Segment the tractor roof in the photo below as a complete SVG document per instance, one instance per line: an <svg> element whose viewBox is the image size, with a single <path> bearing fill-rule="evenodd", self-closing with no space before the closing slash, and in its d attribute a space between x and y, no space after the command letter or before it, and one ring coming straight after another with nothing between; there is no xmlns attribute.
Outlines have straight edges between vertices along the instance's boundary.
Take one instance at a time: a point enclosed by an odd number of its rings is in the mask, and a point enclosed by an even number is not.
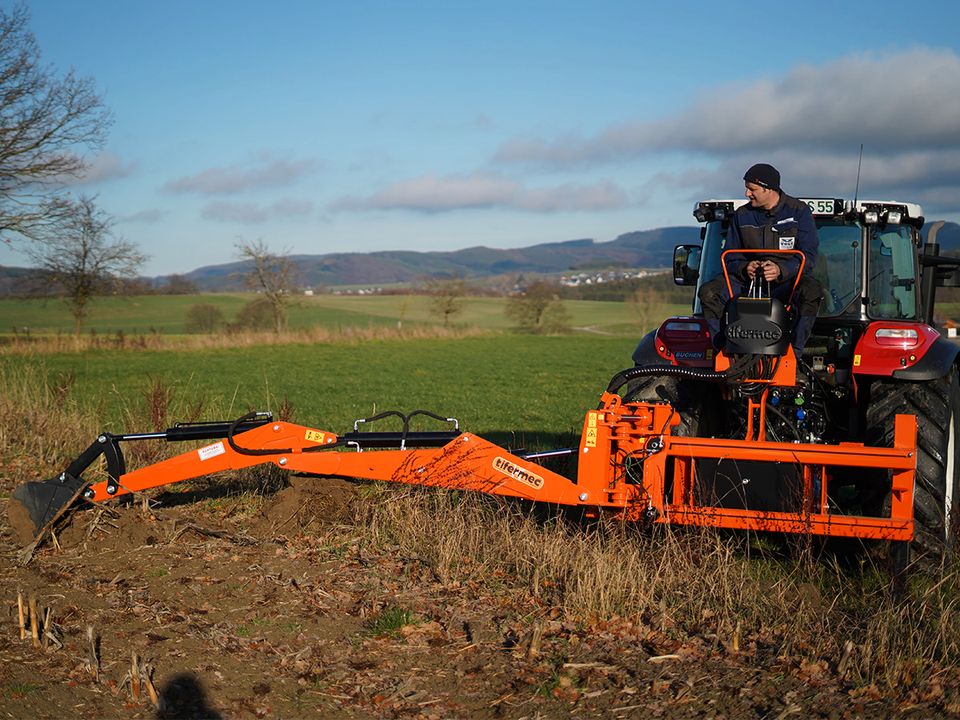
<svg viewBox="0 0 960 720"><path fill-rule="evenodd" d="M923 212L920 204L891 200L880 200L866 199L848 200L841 198L824 198L804 197L800 199L806 202L816 216L829 217L855 217L868 223L882 221L895 223L902 222L921 227L923 223ZM712 199L696 202L692 212L699 222L722 219L727 212L731 212L749 202L745 197L737 198Z"/></svg>

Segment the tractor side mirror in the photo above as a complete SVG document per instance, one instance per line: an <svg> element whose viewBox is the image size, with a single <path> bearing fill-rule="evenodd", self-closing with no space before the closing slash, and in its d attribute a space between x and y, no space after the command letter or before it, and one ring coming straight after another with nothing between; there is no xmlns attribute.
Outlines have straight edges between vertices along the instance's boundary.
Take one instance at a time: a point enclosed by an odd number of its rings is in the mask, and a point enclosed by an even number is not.
<svg viewBox="0 0 960 720"><path fill-rule="evenodd" d="M931 252L925 252L920 255L920 260L925 273L934 272L934 284L939 287L960 287L960 258L951 256L942 256L938 255L939 245Z"/></svg>
<svg viewBox="0 0 960 720"><path fill-rule="evenodd" d="M673 267L674 282L678 285L695 285L699 277L699 268L702 247L698 245L679 245L674 248Z"/></svg>
<svg viewBox="0 0 960 720"><path fill-rule="evenodd" d="M960 268L946 269L939 268L936 272L936 284L940 287L960 287Z"/></svg>

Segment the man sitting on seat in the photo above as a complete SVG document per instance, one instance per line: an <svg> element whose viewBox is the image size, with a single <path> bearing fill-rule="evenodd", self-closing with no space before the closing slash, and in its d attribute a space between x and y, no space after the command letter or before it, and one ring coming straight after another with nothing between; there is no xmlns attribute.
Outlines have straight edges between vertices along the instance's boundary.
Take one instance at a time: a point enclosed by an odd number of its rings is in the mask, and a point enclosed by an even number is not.
<svg viewBox="0 0 960 720"><path fill-rule="evenodd" d="M731 220L724 250L741 249L800 250L805 258L804 272L792 303L800 315L792 342L798 358L810 335L823 292L822 288L812 275L817 258L819 241L812 213L807 204L784 193L780 186L780 174L772 165L760 163L752 166L744 175L745 195L750 202L737 209ZM734 295L742 295L751 282L765 281L773 285L772 295L787 303L800 265L800 258L793 254L761 256L750 254L728 261L728 270ZM730 297L723 273L702 285L698 295L715 345L719 346L720 319Z"/></svg>

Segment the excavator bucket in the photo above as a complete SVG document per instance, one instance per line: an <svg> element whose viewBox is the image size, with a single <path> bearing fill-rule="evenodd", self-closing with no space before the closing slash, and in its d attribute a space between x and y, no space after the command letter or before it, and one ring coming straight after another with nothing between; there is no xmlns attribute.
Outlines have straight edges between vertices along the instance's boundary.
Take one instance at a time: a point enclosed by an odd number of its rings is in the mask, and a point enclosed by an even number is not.
<svg viewBox="0 0 960 720"><path fill-rule="evenodd" d="M165 440L169 442L216 439L227 437L259 427L272 419L271 413L252 413L232 422L181 423L164 431L128 434L101 433L59 476L40 482L30 481L20 485L11 494L7 510L10 524L23 545L38 545L49 530L75 503L81 495L89 497L90 482L81 476L97 459L104 458L108 479L101 484L107 488L110 496L118 492L120 480L126 473L126 463L119 443L136 440Z"/></svg>
<svg viewBox="0 0 960 720"><path fill-rule="evenodd" d="M41 482L27 482L17 487L9 499L7 508L10 525L23 545L42 539L43 535L67 512L86 487L86 483L82 480L64 475Z"/></svg>

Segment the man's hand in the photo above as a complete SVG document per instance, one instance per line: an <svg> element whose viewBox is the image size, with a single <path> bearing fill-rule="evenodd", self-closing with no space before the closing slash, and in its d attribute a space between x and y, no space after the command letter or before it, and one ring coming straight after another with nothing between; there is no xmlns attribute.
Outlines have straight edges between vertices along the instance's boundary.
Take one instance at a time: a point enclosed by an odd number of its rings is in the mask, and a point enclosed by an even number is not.
<svg viewBox="0 0 960 720"><path fill-rule="evenodd" d="M748 263L746 267L746 273L751 280L754 279L758 271L767 282L772 282L776 280L780 277L781 273L779 266L774 262L769 260L753 260Z"/></svg>

